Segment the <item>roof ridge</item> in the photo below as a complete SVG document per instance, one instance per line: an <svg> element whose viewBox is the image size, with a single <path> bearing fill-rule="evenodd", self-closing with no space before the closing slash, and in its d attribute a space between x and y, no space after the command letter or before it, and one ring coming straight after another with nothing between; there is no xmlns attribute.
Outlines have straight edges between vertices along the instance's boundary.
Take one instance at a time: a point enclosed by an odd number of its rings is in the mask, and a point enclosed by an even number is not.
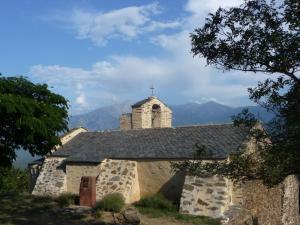
<svg viewBox="0 0 300 225"><path fill-rule="evenodd" d="M132 132L144 130L156 130L171 129L186 128L201 127L216 126L233 125L233 123L222 123L218 124L204 124L188 125L184 125L171 127L153 128L143 128L139 129L123 130L107 130L91 131L83 132L86 133L104 133L121 132Z"/></svg>

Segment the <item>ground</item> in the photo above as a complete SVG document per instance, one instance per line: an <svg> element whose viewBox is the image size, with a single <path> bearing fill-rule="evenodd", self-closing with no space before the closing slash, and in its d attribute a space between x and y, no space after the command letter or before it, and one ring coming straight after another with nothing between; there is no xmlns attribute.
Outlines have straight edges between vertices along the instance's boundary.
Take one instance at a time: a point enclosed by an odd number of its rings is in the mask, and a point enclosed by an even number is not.
<svg viewBox="0 0 300 225"><path fill-rule="evenodd" d="M79 214L69 213L70 210L65 208L60 208L57 203L53 201L53 199L45 197L34 197L31 195L27 194L12 195L0 195L0 225L67 225L71 224L78 225L104 225L103 221L94 214L83 213ZM218 225L216 221L206 218L183 217L177 218L175 214L163 215L157 212L149 211L151 212L143 211L142 217L142 225L155 225L159 224L170 225L190 225L194 224L203 225ZM109 214L109 212L105 212L101 215Z"/></svg>

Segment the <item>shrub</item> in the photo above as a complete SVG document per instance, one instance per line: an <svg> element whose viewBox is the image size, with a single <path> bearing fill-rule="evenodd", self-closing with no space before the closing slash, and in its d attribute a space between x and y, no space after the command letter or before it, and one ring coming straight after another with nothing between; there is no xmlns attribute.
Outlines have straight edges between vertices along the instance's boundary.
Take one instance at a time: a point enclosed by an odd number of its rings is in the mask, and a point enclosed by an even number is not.
<svg viewBox="0 0 300 225"><path fill-rule="evenodd" d="M56 201L60 207L66 207L72 204L75 204L76 195L72 193L69 193L65 192L67 193L62 193L60 196L56 198Z"/></svg>
<svg viewBox="0 0 300 225"><path fill-rule="evenodd" d="M51 196L45 195L43 196L35 196L32 198L32 202L35 203L48 203L53 201L53 198Z"/></svg>
<svg viewBox="0 0 300 225"><path fill-rule="evenodd" d="M174 212L177 211L175 206L169 200L164 197L160 195L156 195L154 196L150 196L142 198L139 202L138 202L134 204L138 207L146 208L157 209L164 211Z"/></svg>
<svg viewBox="0 0 300 225"><path fill-rule="evenodd" d="M114 212L120 212L121 210L125 205L125 201L123 196L119 193L113 193L105 196L99 201L96 204L95 208L96 210L100 210Z"/></svg>
<svg viewBox="0 0 300 225"><path fill-rule="evenodd" d="M97 211L96 209L94 216L99 219L102 218L102 212L99 208Z"/></svg>
<svg viewBox="0 0 300 225"><path fill-rule="evenodd" d="M0 193L15 192L19 193L22 192L26 192L28 191L29 183L29 178L28 174L26 170L18 169L13 167L7 168L0 167Z"/></svg>

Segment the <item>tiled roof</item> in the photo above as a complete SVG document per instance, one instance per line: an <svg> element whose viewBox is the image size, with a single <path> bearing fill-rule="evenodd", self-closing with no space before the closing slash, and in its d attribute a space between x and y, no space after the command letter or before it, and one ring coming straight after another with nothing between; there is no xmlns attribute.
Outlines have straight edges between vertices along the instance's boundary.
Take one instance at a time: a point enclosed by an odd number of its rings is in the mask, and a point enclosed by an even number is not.
<svg viewBox="0 0 300 225"><path fill-rule="evenodd" d="M227 157L229 153L235 153L239 150L241 145L247 137L247 129L235 127L231 124L224 124L222 125L209 125L169 128L158 128L123 131L91 132L84 132L79 134L54 153L53 156L63 156L67 157L67 161L74 162L100 162L105 158L128 159L193 159L196 149L196 144L206 146L206 148L212 155L208 158L223 159Z"/></svg>
<svg viewBox="0 0 300 225"><path fill-rule="evenodd" d="M151 100L151 97L144 99L140 101L139 101L132 105L132 108L136 108L142 105Z"/></svg>

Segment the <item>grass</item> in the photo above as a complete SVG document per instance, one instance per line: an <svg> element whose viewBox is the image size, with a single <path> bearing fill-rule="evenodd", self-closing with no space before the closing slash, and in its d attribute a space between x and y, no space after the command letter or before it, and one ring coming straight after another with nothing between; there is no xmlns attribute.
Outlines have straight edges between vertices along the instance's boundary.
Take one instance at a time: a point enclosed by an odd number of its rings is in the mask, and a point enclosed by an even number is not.
<svg viewBox="0 0 300 225"><path fill-rule="evenodd" d="M35 197L29 194L19 194L15 193L10 195L0 195L0 224L13 225L26 225L30 224L37 225L51 225L49 224L63 225L67 224L82 225L86 224L85 218L81 218L71 215L65 215L54 210L59 209L58 203L52 198L48 196Z"/></svg>
<svg viewBox="0 0 300 225"><path fill-rule="evenodd" d="M113 193L105 196L99 201L96 203L95 210L100 210L112 212L120 212L125 205L125 201L123 196L121 194L117 193Z"/></svg>
<svg viewBox="0 0 300 225"><path fill-rule="evenodd" d="M147 215L151 217L158 218L163 217L163 218L167 217L175 219L178 221L191 224L204 225L219 225L220 223L218 220L203 216L198 216L184 215L179 213L176 206L174 205L168 200L162 196L156 195L158 196L151 196L143 198L138 202L135 205L138 209L140 213Z"/></svg>
<svg viewBox="0 0 300 225"><path fill-rule="evenodd" d="M30 224L37 225L63 225L67 224L78 225L84 225L88 224L99 225L104 225L103 220L108 213L109 212L103 212L99 210L85 217L81 215L68 214L62 213L57 200L48 196L35 197L29 194L23 194L1 195L0 193L0 225L26 225ZM178 224L182 224L215 225L219 225L218 221L205 217L181 215L177 212L176 207L171 204L168 200L158 197L147 199L142 199L136 206L143 215L145 219L156 217L155 222L146 225L161 224L176 224L175 221L178 221ZM156 208L150 208L152 207L158 207Z"/></svg>
<svg viewBox="0 0 300 225"><path fill-rule="evenodd" d="M173 212L177 211L176 207L170 201L164 197L160 195L154 195L156 196L151 196L142 198L140 201L135 204L137 207L146 208L158 209L165 212Z"/></svg>
<svg viewBox="0 0 300 225"><path fill-rule="evenodd" d="M75 201L77 197L77 195L74 195L76 194L65 192L67 193L63 193L55 199L55 200L61 208L62 207L66 207L70 205L75 204Z"/></svg>

